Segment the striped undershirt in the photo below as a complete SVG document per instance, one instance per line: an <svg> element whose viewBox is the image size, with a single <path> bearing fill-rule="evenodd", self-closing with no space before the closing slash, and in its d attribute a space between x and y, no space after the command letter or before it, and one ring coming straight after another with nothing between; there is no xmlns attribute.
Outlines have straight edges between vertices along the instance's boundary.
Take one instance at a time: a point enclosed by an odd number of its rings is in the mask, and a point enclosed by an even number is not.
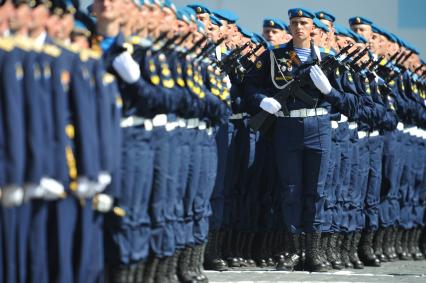
<svg viewBox="0 0 426 283"><path fill-rule="evenodd" d="M294 48L295 51L302 63L306 62L311 55L311 49L309 48Z"/></svg>

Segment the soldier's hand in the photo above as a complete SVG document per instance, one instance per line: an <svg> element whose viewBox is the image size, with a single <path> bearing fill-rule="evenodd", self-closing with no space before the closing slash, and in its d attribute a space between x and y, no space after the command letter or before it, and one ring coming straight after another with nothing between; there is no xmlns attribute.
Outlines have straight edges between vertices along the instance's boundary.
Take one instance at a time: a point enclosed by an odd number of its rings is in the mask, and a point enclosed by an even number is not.
<svg viewBox="0 0 426 283"><path fill-rule="evenodd" d="M310 68L310 76L315 86L324 94L328 94L332 91L332 87L328 79L318 65L316 65Z"/></svg>
<svg viewBox="0 0 426 283"><path fill-rule="evenodd" d="M24 192L22 188L18 186L14 185L9 185L2 188L2 195L1 204L5 207L12 207L21 205L23 201L24 197Z"/></svg>
<svg viewBox="0 0 426 283"><path fill-rule="evenodd" d="M51 178L50 178L45 177L41 179L40 184L40 185L43 189L43 199L48 200L55 200L66 197L65 189L63 185L57 181Z"/></svg>
<svg viewBox="0 0 426 283"><path fill-rule="evenodd" d="M126 52L123 52L115 58L112 64L114 69L125 82L130 83L134 83L139 80L141 74L139 64L134 60L129 52L125 51Z"/></svg>
<svg viewBox="0 0 426 283"><path fill-rule="evenodd" d="M77 180L77 187L73 194L77 195L75 196L81 199L84 199L92 195L93 195L92 190L92 183L88 178L84 177L79 177Z"/></svg>
<svg viewBox="0 0 426 283"><path fill-rule="evenodd" d="M113 203L113 198L108 195L104 194L98 194L93 197L92 206L93 204L93 209L102 213L104 213L108 212L112 209Z"/></svg>
<svg viewBox="0 0 426 283"><path fill-rule="evenodd" d="M271 114L274 114L278 112L281 108L281 104L276 100L275 99L270 97L263 98L260 104L260 108L261 108L265 111Z"/></svg>

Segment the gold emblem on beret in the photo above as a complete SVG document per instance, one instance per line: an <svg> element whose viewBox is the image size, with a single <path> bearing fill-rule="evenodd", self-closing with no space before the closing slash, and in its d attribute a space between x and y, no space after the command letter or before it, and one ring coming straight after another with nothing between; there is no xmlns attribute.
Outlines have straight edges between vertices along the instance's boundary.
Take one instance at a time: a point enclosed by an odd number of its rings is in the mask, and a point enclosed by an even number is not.
<svg viewBox="0 0 426 283"><path fill-rule="evenodd" d="M270 26L272 26L272 27L275 25L274 21L271 20L270 22Z"/></svg>
<svg viewBox="0 0 426 283"><path fill-rule="evenodd" d="M320 19L323 19L324 18L324 14L322 13L319 14Z"/></svg>
<svg viewBox="0 0 426 283"><path fill-rule="evenodd" d="M355 21L358 25L359 24L361 23L361 19L358 17L356 17Z"/></svg>
<svg viewBox="0 0 426 283"><path fill-rule="evenodd" d="M201 7L197 7L196 10L197 13L202 13L202 8Z"/></svg>
<svg viewBox="0 0 426 283"><path fill-rule="evenodd" d="M303 15L302 9L301 11L300 9L297 13L297 14L299 17Z"/></svg>

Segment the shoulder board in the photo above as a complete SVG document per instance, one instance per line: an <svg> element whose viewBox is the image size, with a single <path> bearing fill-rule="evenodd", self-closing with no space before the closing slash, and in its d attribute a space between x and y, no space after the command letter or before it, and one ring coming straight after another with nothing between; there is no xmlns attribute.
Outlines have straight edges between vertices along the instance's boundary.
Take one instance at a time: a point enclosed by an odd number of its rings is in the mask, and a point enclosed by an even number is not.
<svg viewBox="0 0 426 283"><path fill-rule="evenodd" d="M328 55L332 55L332 56L336 55L336 53L333 49L329 48L320 47L319 49L321 53L327 54Z"/></svg>
<svg viewBox="0 0 426 283"><path fill-rule="evenodd" d="M14 47L14 43L11 39L7 38L0 38L0 49L7 51L11 51Z"/></svg>
<svg viewBox="0 0 426 283"><path fill-rule="evenodd" d="M386 65L388 61L386 60L388 59L383 58L381 62L379 64L382 66Z"/></svg>
<svg viewBox="0 0 426 283"><path fill-rule="evenodd" d="M89 50L90 54L90 55L92 58L97 60L101 58L102 54L102 51L98 50Z"/></svg>
<svg viewBox="0 0 426 283"><path fill-rule="evenodd" d="M13 40L15 44L15 46L26 51L28 51L32 49L29 41L23 38L19 37L14 37Z"/></svg>
<svg viewBox="0 0 426 283"><path fill-rule="evenodd" d="M81 56L79 56L81 61L85 62L88 61L91 56L90 55L90 51L86 49L82 49L84 50L81 50L79 54Z"/></svg>
<svg viewBox="0 0 426 283"><path fill-rule="evenodd" d="M49 44L45 44L43 47L43 52L53 57L58 57L61 53L61 51L57 46Z"/></svg>
<svg viewBox="0 0 426 283"><path fill-rule="evenodd" d="M270 47L270 50L274 49L278 49L285 48L287 46L286 42L285 44L275 45Z"/></svg>
<svg viewBox="0 0 426 283"><path fill-rule="evenodd" d="M56 44L62 48L63 48L73 53L78 53L78 49L75 45L67 44L63 42L59 41L55 41L55 45Z"/></svg>
<svg viewBox="0 0 426 283"><path fill-rule="evenodd" d="M136 45L140 43L141 39L139 36L131 36L127 38L126 42L131 44Z"/></svg>

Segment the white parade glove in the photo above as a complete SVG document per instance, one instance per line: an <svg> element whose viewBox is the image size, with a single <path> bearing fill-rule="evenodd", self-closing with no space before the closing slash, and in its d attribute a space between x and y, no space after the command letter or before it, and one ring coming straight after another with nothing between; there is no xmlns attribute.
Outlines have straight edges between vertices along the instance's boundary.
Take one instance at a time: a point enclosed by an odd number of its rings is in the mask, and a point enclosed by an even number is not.
<svg viewBox="0 0 426 283"><path fill-rule="evenodd" d="M46 200L55 200L63 198L66 196L65 189L63 185L57 181L51 178L45 177L41 179L40 184L44 191L43 192L43 199Z"/></svg>
<svg viewBox="0 0 426 283"><path fill-rule="evenodd" d="M111 182L111 175L109 173L105 172L100 172L100 174L98 176L99 189L95 192L100 193L105 190L105 189Z"/></svg>
<svg viewBox="0 0 426 283"><path fill-rule="evenodd" d="M330 93L332 89L332 87L328 79L318 65L316 65L310 68L310 76L315 85L321 92L321 93L326 94L326 95Z"/></svg>
<svg viewBox="0 0 426 283"><path fill-rule="evenodd" d="M25 184L24 187L24 201L27 202L33 199L41 199L43 198L44 190L41 186L39 183L39 185L31 184Z"/></svg>
<svg viewBox="0 0 426 283"><path fill-rule="evenodd" d="M23 201L24 197L24 191L21 187L14 185L7 185L9 186L5 186L2 190L2 197L1 202L4 207L12 207L21 205Z"/></svg>
<svg viewBox="0 0 426 283"><path fill-rule="evenodd" d="M113 198L108 195L104 194L98 194L94 196L92 201L93 209L102 213L105 213L111 210L113 205Z"/></svg>
<svg viewBox="0 0 426 283"><path fill-rule="evenodd" d="M89 197L92 191L92 182L86 177L79 177L77 180L77 188L75 192L74 190L74 193L78 198L83 199Z"/></svg>
<svg viewBox="0 0 426 283"><path fill-rule="evenodd" d="M114 59L112 65L115 70L125 82L130 83L134 83L140 78L141 74L140 68L138 63L134 60L129 52L125 51L118 56Z"/></svg>
<svg viewBox="0 0 426 283"><path fill-rule="evenodd" d="M276 100L275 99L270 97L263 98L260 104L260 108L261 108L265 111L271 114L274 114L278 112L281 108L281 104Z"/></svg>

